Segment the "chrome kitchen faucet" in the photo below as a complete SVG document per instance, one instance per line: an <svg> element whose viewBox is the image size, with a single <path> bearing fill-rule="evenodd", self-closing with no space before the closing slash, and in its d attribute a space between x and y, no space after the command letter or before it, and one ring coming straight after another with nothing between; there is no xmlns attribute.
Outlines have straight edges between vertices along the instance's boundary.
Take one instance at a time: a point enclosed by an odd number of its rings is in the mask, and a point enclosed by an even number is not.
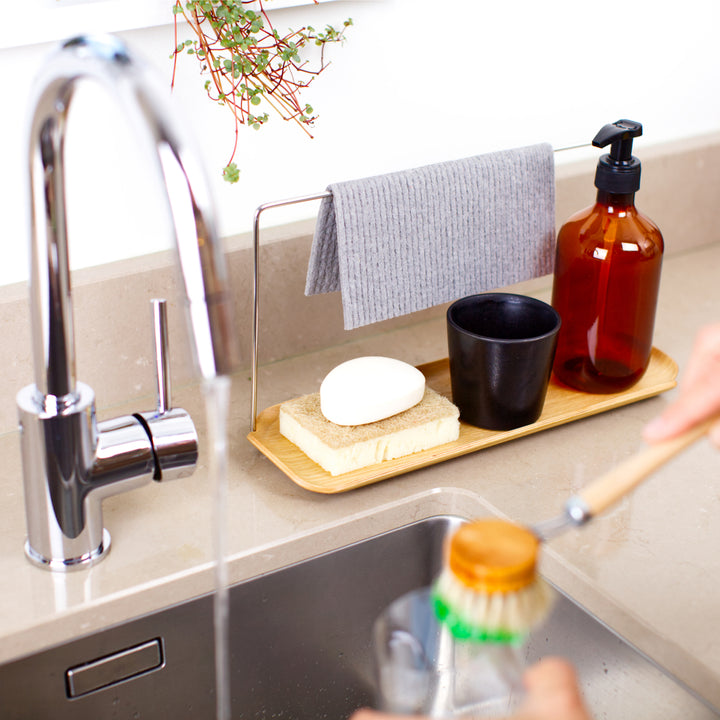
<svg viewBox="0 0 720 720"><path fill-rule="evenodd" d="M112 36L74 38L64 43L47 61L34 86L28 143L31 216L30 310L35 383L18 392L27 528L26 554L35 564L54 570L67 570L96 562L108 551L110 538L103 526L101 502L105 497L132 489L152 480L162 480L191 475L197 462L197 434L188 412L170 407L163 303L155 303L156 355L158 371L158 406L156 410L97 422L93 389L76 380L65 195L65 142L68 111L80 80L99 81L128 115L139 141L149 142L150 158L163 185L174 232L196 364L202 378L207 381L230 372L236 361L236 349L224 262L205 180L166 96L167 89L156 84L145 67L132 58L125 45Z"/></svg>

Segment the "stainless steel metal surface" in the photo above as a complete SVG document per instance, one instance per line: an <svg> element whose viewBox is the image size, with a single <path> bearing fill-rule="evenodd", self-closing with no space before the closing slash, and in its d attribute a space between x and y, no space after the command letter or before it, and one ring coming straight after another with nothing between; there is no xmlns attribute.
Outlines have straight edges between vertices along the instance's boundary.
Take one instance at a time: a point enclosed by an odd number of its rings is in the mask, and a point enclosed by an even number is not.
<svg viewBox="0 0 720 720"><path fill-rule="evenodd" d="M259 272L260 220L262 213L269 209L317 200L333 196L329 190L325 192L288 199L264 203L255 210L253 228L253 300L252 341L251 374L251 404L250 417L251 430L255 432L257 419L258 366L259 320L259 290L260 276Z"/></svg>
<svg viewBox="0 0 720 720"><path fill-rule="evenodd" d="M157 390L157 398L156 409L160 415L171 408L171 389L169 367L167 317L167 304L165 299L151 299L154 345L154 354L156 370Z"/></svg>
<svg viewBox="0 0 720 720"><path fill-rule="evenodd" d="M578 527L590 521L594 516L585 500L581 497L577 495L573 495L566 502L563 512L556 516L535 524L530 528L535 535L542 541L547 541L574 527Z"/></svg>
<svg viewBox="0 0 720 720"><path fill-rule="evenodd" d="M440 569L445 535L461 521L457 518L436 516L233 586L230 591L230 638L233 717L345 720L356 707L374 703L371 628L376 617L392 600L410 590L430 583ZM212 631L212 596L205 596L0 667L0 692L3 719L52 717L58 720L93 720L108 716L110 707L121 717L139 717L210 720L215 713ZM583 692L595 718L610 718L707 720L718 715L570 599L560 594L550 619L532 635L527 654L528 663L548 654L568 657L577 667ZM63 678L67 669L157 638L163 646L163 666L132 679L70 700Z"/></svg>
<svg viewBox="0 0 720 720"><path fill-rule="evenodd" d="M230 372L237 359L225 269L206 184L182 126L177 123L167 93L115 37L77 37L64 43L46 62L33 85L28 148L31 201L31 256L30 299L35 383L18 393L28 530L27 556L43 567L63 570L87 565L103 557L110 545L102 526L101 499L107 495L123 491L149 480L181 476L191 472L197 458L197 439L192 422L185 411L170 409L164 317L157 308L158 411L97 424L93 391L76 380L65 192L65 141L69 109L81 80L93 80L108 89L134 126L138 141L148 145L150 162L166 192L168 216L172 221L198 370L205 380Z"/></svg>
<svg viewBox="0 0 720 720"><path fill-rule="evenodd" d="M191 475L197 463L198 453L197 434L190 415L184 409L172 409L169 363L169 349L167 323L167 307L165 299L153 299L151 303L157 388L156 411L139 413L135 416L144 424L152 440L155 464L153 479L158 481L182 478Z"/></svg>
<svg viewBox="0 0 720 720"><path fill-rule="evenodd" d="M102 689L145 673L160 667L163 661L161 642L157 638L141 644L68 669L66 673L67 694L69 698L79 697L91 692Z"/></svg>
<svg viewBox="0 0 720 720"><path fill-rule="evenodd" d="M193 473L198 459L198 438L193 422L188 412L180 408L173 408L163 413L153 412L138 413L135 417L143 420L152 439L154 458L153 480L163 481L187 477Z"/></svg>
<svg viewBox="0 0 720 720"><path fill-rule="evenodd" d="M547 541L574 527L579 527L592 519L592 515L589 510L586 503L578 496L571 496L566 503L562 513L556 516L535 524L530 528L535 535L542 541Z"/></svg>

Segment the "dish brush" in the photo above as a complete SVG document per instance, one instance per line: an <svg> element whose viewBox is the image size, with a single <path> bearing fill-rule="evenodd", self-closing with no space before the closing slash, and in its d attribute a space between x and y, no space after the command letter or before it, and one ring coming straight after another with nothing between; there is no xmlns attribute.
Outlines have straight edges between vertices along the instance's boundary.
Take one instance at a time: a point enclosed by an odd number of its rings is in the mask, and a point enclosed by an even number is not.
<svg viewBox="0 0 720 720"><path fill-rule="evenodd" d="M537 562L540 540L531 530L500 519L479 519L462 525L451 537L448 544L445 564L432 589L432 602L437 619L447 627L455 638L462 640L511 644L521 642L532 628L543 620L551 607L552 591L537 573Z"/></svg>
<svg viewBox="0 0 720 720"><path fill-rule="evenodd" d="M522 641L532 629L546 617L551 607L552 592L536 571L540 544L570 528L582 525L606 510L632 490L656 470L707 433L715 418L699 424L678 437L646 448L592 482L577 495L568 500L561 515L528 528L500 519L481 519L462 525L449 539L444 566L432 589L432 600L436 616L457 639L487 642L515 643Z"/></svg>

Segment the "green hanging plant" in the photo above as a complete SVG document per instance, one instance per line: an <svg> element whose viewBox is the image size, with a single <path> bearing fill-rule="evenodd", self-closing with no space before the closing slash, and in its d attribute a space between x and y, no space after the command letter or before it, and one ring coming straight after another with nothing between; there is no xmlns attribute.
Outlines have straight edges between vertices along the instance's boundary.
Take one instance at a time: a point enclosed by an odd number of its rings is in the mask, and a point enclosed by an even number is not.
<svg viewBox="0 0 720 720"><path fill-rule="evenodd" d="M260 111L266 106L285 120L295 122L311 137L310 128L317 117L309 104L300 102L300 92L327 67L324 50L327 43L342 43L346 29L353 24L351 19L345 20L341 31L329 25L321 33L309 26L280 35L273 27L266 13L263 0L174 0L175 39L173 85L179 54L195 55L201 66L201 73L209 75L204 87L210 99L229 109L235 119L235 137L230 158L223 171L224 180L233 183L240 179L236 159L240 125L246 125L258 129L269 120L269 113ZM319 62L316 68L301 57L301 51L309 44L321 47ZM183 18L195 37L178 41L178 21ZM258 10L249 9L250 4Z"/></svg>

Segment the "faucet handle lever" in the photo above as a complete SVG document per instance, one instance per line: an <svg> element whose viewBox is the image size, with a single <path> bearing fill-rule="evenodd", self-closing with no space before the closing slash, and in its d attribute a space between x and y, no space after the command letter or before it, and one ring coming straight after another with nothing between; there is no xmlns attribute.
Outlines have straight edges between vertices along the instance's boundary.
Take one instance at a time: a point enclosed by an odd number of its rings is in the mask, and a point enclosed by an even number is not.
<svg viewBox="0 0 720 720"><path fill-rule="evenodd" d="M165 299L156 298L151 300L151 304L153 327L153 343L155 362L157 389L157 414L162 415L171 409L171 390L168 357L167 304Z"/></svg>
<svg viewBox="0 0 720 720"><path fill-rule="evenodd" d="M144 424L152 445L155 462L154 480L165 480L188 476L194 471L198 457L198 442L197 433L189 413L181 408L172 408L170 384L167 318L167 304L165 299L151 299L157 390L156 410L135 415Z"/></svg>

